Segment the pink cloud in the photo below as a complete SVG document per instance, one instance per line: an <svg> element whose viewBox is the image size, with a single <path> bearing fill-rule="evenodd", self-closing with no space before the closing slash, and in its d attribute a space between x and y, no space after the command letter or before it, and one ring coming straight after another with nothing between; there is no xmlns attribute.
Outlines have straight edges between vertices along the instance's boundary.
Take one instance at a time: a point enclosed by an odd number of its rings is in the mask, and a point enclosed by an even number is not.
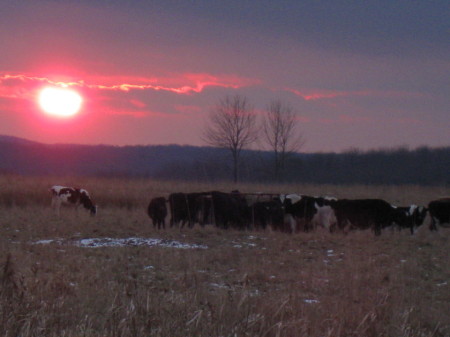
<svg viewBox="0 0 450 337"><path fill-rule="evenodd" d="M201 93L207 87L215 87L234 88L234 89L259 83L259 80L244 78L234 75L216 75L201 73L186 73L168 77L152 78L134 77L92 77L81 80L71 81L60 81L47 77L32 76L24 74L8 74L0 75L0 95L6 95L13 91L10 87L29 86L35 86L40 84L44 84L60 86L72 86L81 88L120 91L144 90L165 91L181 94Z"/></svg>
<svg viewBox="0 0 450 337"><path fill-rule="evenodd" d="M373 119L369 117L363 116L353 116L349 114L341 114L340 116L339 114L338 120L343 123L369 123L373 121Z"/></svg>
<svg viewBox="0 0 450 337"><path fill-rule="evenodd" d="M148 107L146 106L148 105L143 102L139 100L135 99L131 99L130 102L130 104L138 108L143 108Z"/></svg>
<svg viewBox="0 0 450 337"><path fill-rule="evenodd" d="M200 93L208 87L238 88L257 84L257 80L245 78L234 75L215 75L204 73L190 73L178 74L162 77L157 77L97 76L87 76L82 79L51 76L38 76L27 74L7 74L0 74L0 99L10 107L4 110L12 110L12 102L16 100L23 100L34 104L39 90L44 86L48 85L70 87L80 91L85 100L85 109L94 112L121 115L129 115L135 117L153 116L152 109L144 98L128 94L139 91L168 92L181 95L190 95ZM184 105L173 106L177 112L192 113L198 111L199 107Z"/></svg>
<svg viewBox="0 0 450 337"><path fill-rule="evenodd" d="M330 100L341 97L423 97L423 94L414 92L398 91L365 90L349 91L331 90L309 89L303 89L299 90L290 88L286 88L286 90L291 92L307 101Z"/></svg>

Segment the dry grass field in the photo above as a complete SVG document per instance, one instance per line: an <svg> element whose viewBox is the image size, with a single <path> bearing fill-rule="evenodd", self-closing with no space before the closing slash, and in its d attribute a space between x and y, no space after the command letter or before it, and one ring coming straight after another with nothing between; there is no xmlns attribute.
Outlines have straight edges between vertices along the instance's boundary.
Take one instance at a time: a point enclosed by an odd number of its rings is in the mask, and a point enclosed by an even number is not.
<svg viewBox="0 0 450 337"><path fill-rule="evenodd" d="M385 230L379 238L369 231L352 232L347 235L327 233L319 230L313 233L284 234L270 231L224 231L211 226L203 228L154 230L144 210L150 199L177 191L230 190L238 188L242 192L292 192L315 195L331 195L341 198L382 198L396 205L426 204L429 200L450 194L449 187L389 186L248 185L176 183L136 180L66 177L32 177L2 176L0 183L0 336L108 337L119 336L206 336L210 337L245 336L345 336L450 337L450 230L442 229L434 234L424 229L412 237L407 231L397 232ZM99 207L98 216L90 217L86 212L63 209L59 218L51 211L49 187L54 184L81 186L88 189ZM117 246L85 247L82 240L91 238L127 239L129 245ZM158 239L165 245L138 244L129 238ZM170 245L174 242L196 246Z"/></svg>

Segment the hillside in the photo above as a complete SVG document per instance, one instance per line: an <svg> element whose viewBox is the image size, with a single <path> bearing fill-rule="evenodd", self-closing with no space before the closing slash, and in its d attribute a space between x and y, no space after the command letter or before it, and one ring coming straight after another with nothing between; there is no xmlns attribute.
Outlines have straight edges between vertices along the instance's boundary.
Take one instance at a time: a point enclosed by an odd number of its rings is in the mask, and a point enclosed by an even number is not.
<svg viewBox="0 0 450 337"><path fill-rule="evenodd" d="M227 150L209 147L202 147L174 145L122 146L99 145L45 144L9 136L0 136L0 173L9 173L25 175L69 175L147 177L159 179L208 181L227 180L231 178L231 159ZM450 147L438 148L421 148L410 150L404 148L377 150L362 152L355 150L337 154L333 153L297 154L291 156L285 168L281 182L325 183L340 184L401 184L446 185L450 184ZM269 182L273 181L271 156L270 152L248 150L243 152L240 168L240 180L246 181Z"/></svg>

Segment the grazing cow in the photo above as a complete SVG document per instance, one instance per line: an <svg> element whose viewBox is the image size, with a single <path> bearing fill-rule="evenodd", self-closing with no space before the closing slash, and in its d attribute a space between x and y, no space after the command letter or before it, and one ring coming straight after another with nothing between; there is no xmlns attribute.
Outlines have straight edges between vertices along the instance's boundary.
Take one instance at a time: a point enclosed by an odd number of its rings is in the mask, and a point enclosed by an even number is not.
<svg viewBox="0 0 450 337"><path fill-rule="evenodd" d="M151 200L148 206L147 211L148 214L152 221L154 227L154 229L157 225L158 229L165 228L165 220L168 212L167 210L166 203L166 199L163 197L156 197Z"/></svg>
<svg viewBox="0 0 450 337"><path fill-rule="evenodd" d="M334 212L331 205L336 202L336 198L324 197L315 197L302 195L290 194L291 195L281 196L284 206L286 214L293 216L297 223L297 231L301 230L307 232L319 226L329 229L335 221Z"/></svg>
<svg viewBox="0 0 450 337"><path fill-rule="evenodd" d="M187 222L189 228L192 228L196 222L200 222L199 217L200 207L198 203L200 199L205 193L171 193L168 198L171 215L170 223L171 227L175 225L181 224L182 229Z"/></svg>
<svg viewBox="0 0 450 337"><path fill-rule="evenodd" d="M431 220L430 230L437 230L436 224L446 228L450 228L450 198L444 198L440 199L431 201L428 205L428 209L430 214Z"/></svg>
<svg viewBox="0 0 450 337"><path fill-rule="evenodd" d="M287 231L284 227L284 213L281 201L278 199L272 199L274 200L258 201L249 207L250 223L256 228L266 229L269 224L274 230Z"/></svg>
<svg viewBox="0 0 450 337"><path fill-rule="evenodd" d="M249 211L246 199L243 195L236 191L229 193L214 191L210 193L212 201L211 210L216 226L226 229L230 226L239 229L244 229L248 227Z"/></svg>
<svg viewBox="0 0 450 337"><path fill-rule="evenodd" d="M354 200L343 199L333 202L331 205L334 211L338 228L343 230L364 229L372 228L372 229L377 236L381 234L381 229L390 226L392 223L394 208L386 201L379 199L358 199ZM333 232L334 226L329 229Z"/></svg>
<svg viewBox="0 0 450 337"><path fill-rule="evenodd" d="M212 201L212 196L208 193L199 193L199 195L195 198L196 218L197 222L198 220L199 225L203 227L208 224L214 224L214 221L212 209L213 206Z"/></svg>
<svg viewBox="0 0 450 337"><path fill-rule="evenodd" d="M56 211L59 216L61 205L70 205L75 206L76 210L80 205L89 211L91 215L95 215L97 212L97 206L93 204L88 192L84 189L75 188L71 187L60 186L54 185L50 190L52 194L52 206Z"/></svg>
<svg viewBox="0 0 450 337"><path fill-rule="evenodd" d="M399 229L408 228L410 229L411 234L414 234L415 230L424 223L426 217L428 212L426 207L420 206L412 205L409 207L397 207L393 206L393 213L392 224L398 226Z"/></svg>

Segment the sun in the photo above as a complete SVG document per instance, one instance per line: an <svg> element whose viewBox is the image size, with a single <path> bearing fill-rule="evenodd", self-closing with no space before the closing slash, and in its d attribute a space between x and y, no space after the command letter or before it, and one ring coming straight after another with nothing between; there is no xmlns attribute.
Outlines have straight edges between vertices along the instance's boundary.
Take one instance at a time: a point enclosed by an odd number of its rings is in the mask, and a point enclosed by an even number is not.
<svg viewBox="0 0 450 337"><path fill-rule="evenodd" d="M43 111L45 111L47 114L59 117L69 117L74 115L80 110L83 100L81 96L74 90L64 87L44 87L40 92L38 98L39 104Z"/></svg>

